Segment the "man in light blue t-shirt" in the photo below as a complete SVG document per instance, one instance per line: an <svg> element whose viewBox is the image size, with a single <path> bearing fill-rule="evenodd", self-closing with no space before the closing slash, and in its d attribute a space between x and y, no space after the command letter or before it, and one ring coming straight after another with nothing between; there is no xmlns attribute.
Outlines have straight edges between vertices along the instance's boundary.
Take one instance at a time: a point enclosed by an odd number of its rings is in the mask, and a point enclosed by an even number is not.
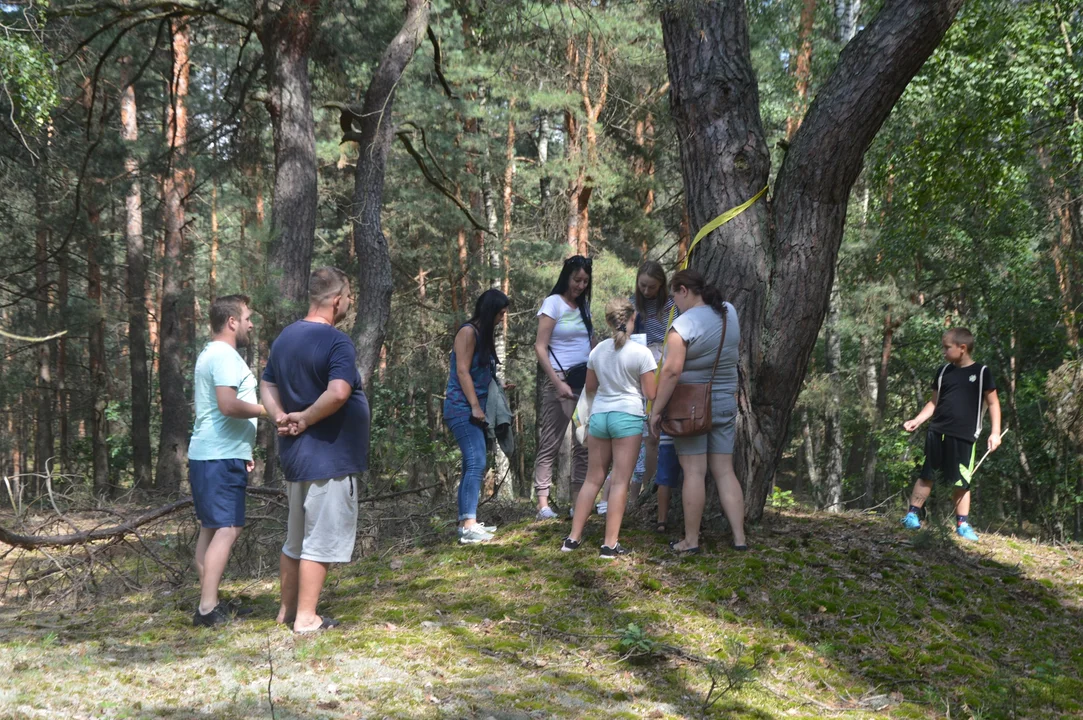
<svg viewBox="0 0 1083 720"><path fill-rule="evenodd" d="M210 308L212 338L200 355L195 366L194 389L196 418L189 449L189 475L195 509L201 528L196 548L195 561L201 584L200 603L193 617L193 625L209 627L229 622L234 612L218 599L218 589L232 547L245 523L245 494L248 473L252 468L253 452L258 418L268 416L264 406L257 403L257 380L236 348L247 346L252 324L248 296L231 295L217 298Z"/></svg>

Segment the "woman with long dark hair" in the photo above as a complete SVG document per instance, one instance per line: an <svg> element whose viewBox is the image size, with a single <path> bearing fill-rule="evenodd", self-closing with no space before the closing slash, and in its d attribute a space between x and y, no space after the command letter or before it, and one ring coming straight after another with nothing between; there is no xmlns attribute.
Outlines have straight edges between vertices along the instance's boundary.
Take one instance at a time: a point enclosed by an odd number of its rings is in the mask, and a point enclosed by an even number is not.
<svg viewBox="0 0 1083 720"><path fill-rule="evenodd" d="M556 284L539 309L535 350L542 373L540 413L537 420L538 436L535 470L535 488L538 505L537 519L543 520L557 517L548 503L554 461L586 379L586 364L593 345L593 329L590 313L592 274L592 258L576 255L565 260ZM587 465L587 450L578 441L573 439L571 492L573 506L586 477Z"/></svg>
<svg viewBox="0 0 1083 720"><path fill-rule="evenodd" d="M674 444L684 476L683 497L685 532L683 539L670 544L679 553L698 553L700 525L706 497L705 482L708 466L715 481L724 513L732 529L734 550L746 550L743 493L735 473L732 456L735 438L740 330L736 310L724 300L718 289L706 283L702 275L695 270L684 270L673 276L670 286L681 315L674 323L667 339L665 358L650 421L651 433L659 437L662 418L677 384L711 383L711 427L705 434L687 437L673 437Z"/></svg>
<svg viewBox="0 0 1083 720"><path fill-rule="evenodd" d="M454 435L462 453L462 475L458 492L459 543L472 544L491 540L496 528L478 523L476 517L481 485L486 468L486 418L485 409L490 383L495 378L498 363L494 342L495 327L503 319L509 304L507 296L498 290L490 289L481 294L476 303L473 316L456 333L450 363L451 367L443 407L444 420Z"/></svg>

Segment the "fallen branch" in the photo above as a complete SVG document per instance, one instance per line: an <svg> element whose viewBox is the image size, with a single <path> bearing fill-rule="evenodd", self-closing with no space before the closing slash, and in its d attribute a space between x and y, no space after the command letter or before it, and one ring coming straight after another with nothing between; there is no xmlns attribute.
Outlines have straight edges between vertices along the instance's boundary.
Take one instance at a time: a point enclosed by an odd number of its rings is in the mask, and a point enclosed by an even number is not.
<svg viewBox="0 0 1083 720"><path fill-rule="evenodd" d="M0 526L0 543L29 550L34 550L47 547L65 547L84 544L101 540L118 538L131 534L138 534L136 529L191 505L193 501L190 495L170 503L147 511L135 517L112 526L62 535L52 535L44 536L19 534ZM419 493L438 487L439 483L427 486L360 499L358 501L372 503L406 495ZM285 490L280 488L250 487L245 490L250 495L285 497Z"/></svg>

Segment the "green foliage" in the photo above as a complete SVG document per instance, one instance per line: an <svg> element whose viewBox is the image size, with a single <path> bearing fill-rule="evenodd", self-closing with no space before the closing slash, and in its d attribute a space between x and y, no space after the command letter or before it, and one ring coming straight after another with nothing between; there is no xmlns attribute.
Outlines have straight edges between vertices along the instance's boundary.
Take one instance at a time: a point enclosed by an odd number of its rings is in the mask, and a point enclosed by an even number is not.
<svg viewBox="0 0 1083 720"><path fill-rule="evenodd" d="M644 630L638 625L630 622L622 631L618 645L622 652L631 655L648 655L654 653L658 646L658 642L648 636Z"/></svg>
<svg viewBox="0 0 1083 720"><path fill-rule="evenodd" d="M46 125L50 114L59 101L55 64L49 51L43 46L40 13L49 6L47 2L31 2L28 6L6 5L0 8L0 21L4 26L4 32L0 34L0 89L4 90L1 102L8 102L18 122L26 124L29 133L35 133Z"/></svg>
<svg viewBox="0 0 1083 720"><path fill-rule="evenodd" d="M776 486L772 488L772 492L767 501L767 505L772 508L777 510L793 508L797 504L792 491L788 490L784 490Z"/></svg>

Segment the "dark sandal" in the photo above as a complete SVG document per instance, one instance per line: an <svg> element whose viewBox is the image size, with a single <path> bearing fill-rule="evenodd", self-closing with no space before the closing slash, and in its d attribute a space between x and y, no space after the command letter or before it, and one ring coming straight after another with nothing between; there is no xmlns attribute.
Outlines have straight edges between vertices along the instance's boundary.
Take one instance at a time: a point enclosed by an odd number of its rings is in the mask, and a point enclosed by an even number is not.
<svg viewBox="0 0 1083 720"><path fill-rule="evenodd" d="M317 627L306 630L294 630L294 634L305 634L318 632L334 628L340 625L340 622L328 616L320 616L321 624Z"/></svg>
<svg viewBox="0 0 1083 720"><path fill-rule="evenodd" d="M680 556L700 554L701 550L699 546L690 548L680 549L676 547L682 540L674 540L669 543L669 547Z"/></svg>
<svg viewBox="0 0 1083 720"><path fill-rule="evenodd" d="M749 550L748 544L742 545L738 545L734 544L730 547L735 551L744 552Z"/></svg>
<svg viewBox="0 0 1083 720"><path fill-rule="evenodd" d="M659 534L665 534L667 531L667 526L665 522L657 522L654 531Z"/></svg>

